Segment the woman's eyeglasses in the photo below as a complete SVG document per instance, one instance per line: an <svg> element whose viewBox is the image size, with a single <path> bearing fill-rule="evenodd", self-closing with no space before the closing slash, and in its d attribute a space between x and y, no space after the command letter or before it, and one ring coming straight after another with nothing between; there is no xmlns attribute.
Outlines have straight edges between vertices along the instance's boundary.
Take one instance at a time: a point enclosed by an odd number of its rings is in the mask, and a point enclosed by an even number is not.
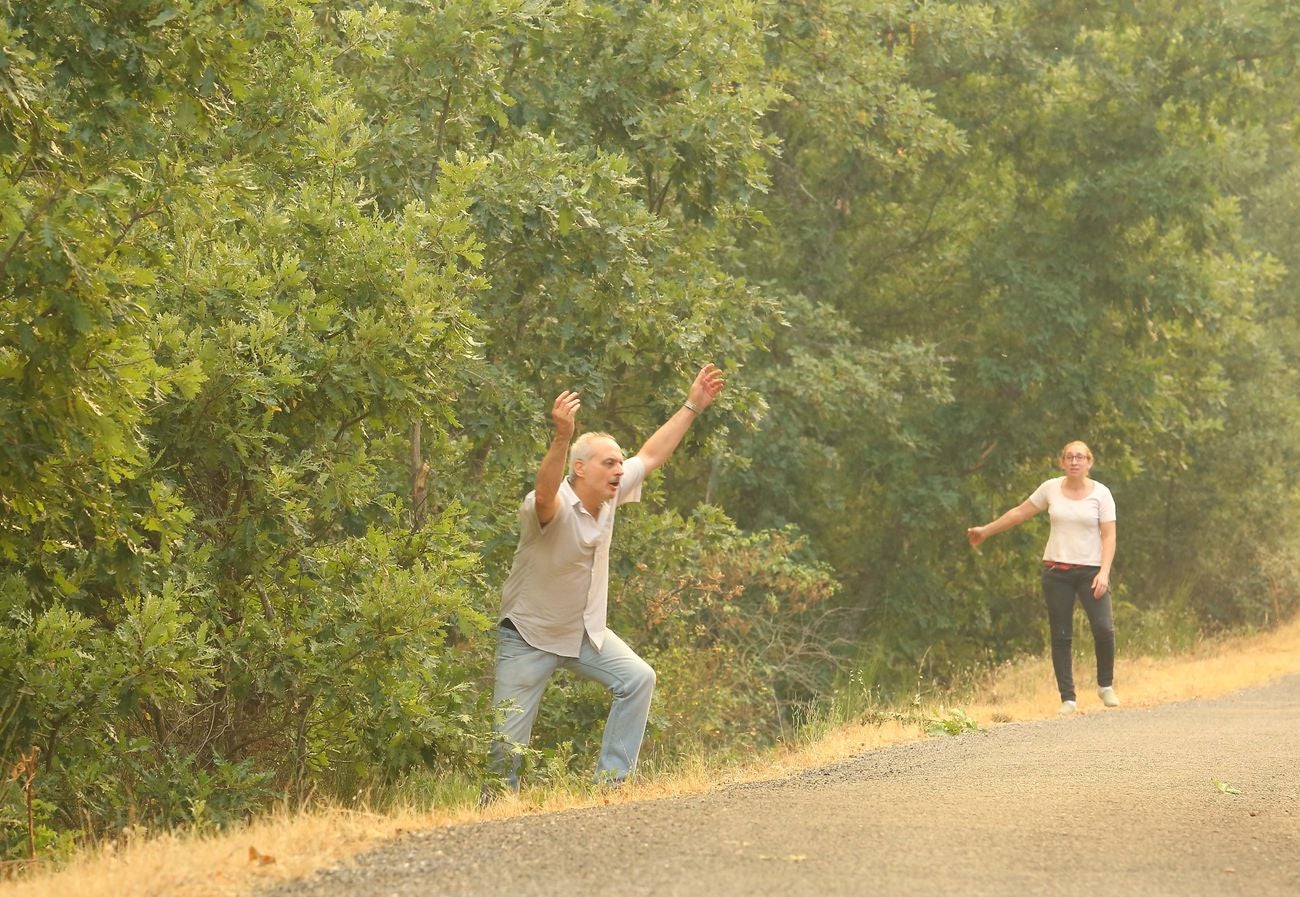
<svg viewBox="0 0 1300 897"><path fill-rule="evenodd" d="M1067 462L1085 462L1089 460L1088 456L1083 454L1066 454L1063 459Z"/></svg>

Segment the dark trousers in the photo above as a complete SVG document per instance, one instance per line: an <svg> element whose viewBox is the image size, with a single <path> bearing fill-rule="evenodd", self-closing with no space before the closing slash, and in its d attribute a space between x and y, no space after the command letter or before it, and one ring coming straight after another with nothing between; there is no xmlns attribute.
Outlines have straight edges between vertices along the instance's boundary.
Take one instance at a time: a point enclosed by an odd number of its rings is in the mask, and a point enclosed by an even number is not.
<svg viewBox="0 0 1300 897"><path fill-rule="evenodd" d="M1100 599L1093 598L1091 585L1100 568L1091 566L1067 570L1044 568L1042 574L1042 588L1048 612L1053 667L1062 701L1076 700L1072 671L1073 608L1076 599L1082 604L1088 617L1094 641L1097 670L1097 686L1104 687L1113 685L1115 641L1111 594L1108 590Z"/></svg>

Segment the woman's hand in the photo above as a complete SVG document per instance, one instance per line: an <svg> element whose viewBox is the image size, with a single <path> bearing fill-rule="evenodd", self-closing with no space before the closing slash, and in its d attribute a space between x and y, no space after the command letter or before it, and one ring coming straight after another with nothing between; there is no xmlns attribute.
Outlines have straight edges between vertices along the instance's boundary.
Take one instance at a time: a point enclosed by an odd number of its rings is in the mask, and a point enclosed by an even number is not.
<svg viewBox="0 0 1300 897"><path fill-rule="evenodd" d="M1092 590L1094 599L1099 600L1109 591L1109 581L1108 574L1100 572L1095 576L1092 585Z"/></svg>

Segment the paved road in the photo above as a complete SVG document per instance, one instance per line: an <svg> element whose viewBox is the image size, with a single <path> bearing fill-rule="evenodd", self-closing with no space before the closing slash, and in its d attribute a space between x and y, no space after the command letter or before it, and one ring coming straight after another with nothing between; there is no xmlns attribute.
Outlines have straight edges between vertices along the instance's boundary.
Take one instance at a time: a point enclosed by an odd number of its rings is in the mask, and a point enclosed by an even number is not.
<svg viewBox="0 0 1300 897"><path fill-rule="evenodd" d="M277 897L367 897L527 895L670 895L816 897L823 895L1166 895L1177 897L1300 895L1300 675L1220 699L1177 703L1150 709L1095 710L1067 719L999 726L993 730L874 751L849 761L780 781L733 787L717 793L472 824L411 835L366 855L355 864L278 888Z"/></svg>

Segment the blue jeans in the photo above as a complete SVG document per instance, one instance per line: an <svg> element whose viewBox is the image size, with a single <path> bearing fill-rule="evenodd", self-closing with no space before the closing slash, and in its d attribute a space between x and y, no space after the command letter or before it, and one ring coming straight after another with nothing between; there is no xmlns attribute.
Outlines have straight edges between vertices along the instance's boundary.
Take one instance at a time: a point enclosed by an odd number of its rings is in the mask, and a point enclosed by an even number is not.
<svg viewBox="0 0 1300 897"><path fill-rule="evenodd" d="M611 631L607 631L600 652L584 637L578 658L564 657L532 647L515 631L503 626L498 628L493 701L497 716L495 737L491 751L491 770L504 777L511 788L518 791L520 756L515 746L527 746L547 681L557 668L567 668L579 676L602 683L614 694L605 727L595 781L622 783L634 769L647 725L656 672Z"/></svg>
<svg viewBox="0 0 1300 897"><path fill-rule="evenodd" d="M1102 687L1112 686L1115 655L1115 639L1111 595L1108 590L1100 599L1092 597L1092 583L1100 568L1092 566L1068 570L1045 568L1042 573L1042 588L1048 612L1052 660L1062 702L1076 699L1072 673L1073 610L1076 599L1082 604L1087 615L1094 640L1097 670L1097 686Z"/></svg>

